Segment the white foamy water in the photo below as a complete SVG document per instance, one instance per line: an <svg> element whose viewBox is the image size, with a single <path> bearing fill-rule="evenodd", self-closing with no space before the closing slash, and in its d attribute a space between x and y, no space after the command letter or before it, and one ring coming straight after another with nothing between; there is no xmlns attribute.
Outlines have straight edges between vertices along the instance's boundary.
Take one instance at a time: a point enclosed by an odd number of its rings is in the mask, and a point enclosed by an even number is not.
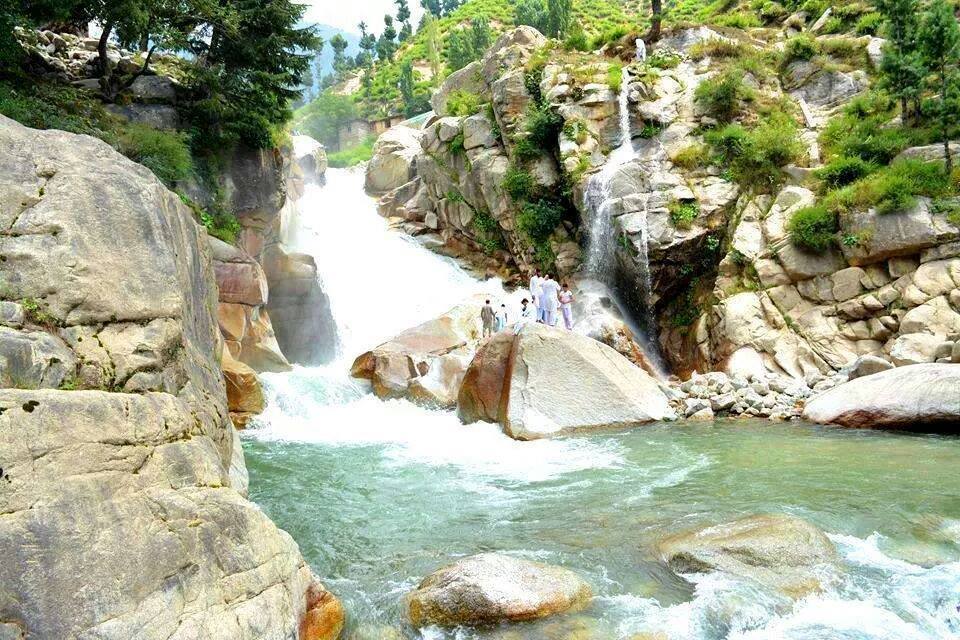
<svg viewBox="0 0 960 640"><path fill-rule="evenodd" d="M399 464L452 465L474 475L537 482L571 471L619 465L622 459L616 447L573 441L517 442L504 435L495 424L462 425L453 412L428 410L403 400L383 401L373 395L367 383L352 379L348 373L354 357L407 329L417 325L480 293L513 307L518 294L505 294L500 280L479 281L462 270L453 260L429 252L407 236L390 230L386 221L377 213L375 201L363 193L364 171L360 169L328 169L325 185L308 184L298 206L297 216L287 235L294 249L314 256L336 322L341 353L335 362L322 367L297 367L293 372L263 375L269 405L250 434L261 440L295 441L341 447L376 445L383 448L383 455Z"/></svg>

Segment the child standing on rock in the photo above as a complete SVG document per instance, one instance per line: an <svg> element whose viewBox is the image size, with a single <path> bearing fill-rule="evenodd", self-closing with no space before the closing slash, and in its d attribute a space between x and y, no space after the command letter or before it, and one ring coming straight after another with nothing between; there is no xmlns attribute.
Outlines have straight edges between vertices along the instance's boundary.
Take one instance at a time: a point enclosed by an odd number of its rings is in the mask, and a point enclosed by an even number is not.
<svg viewBox="0 0 960 640"><path fill-rule="evenodd" d="M572 330L573 326L572 311L572 304L574 297L569 288L567 283L563 283L559 298L563 320L567 330Z"/></svg>

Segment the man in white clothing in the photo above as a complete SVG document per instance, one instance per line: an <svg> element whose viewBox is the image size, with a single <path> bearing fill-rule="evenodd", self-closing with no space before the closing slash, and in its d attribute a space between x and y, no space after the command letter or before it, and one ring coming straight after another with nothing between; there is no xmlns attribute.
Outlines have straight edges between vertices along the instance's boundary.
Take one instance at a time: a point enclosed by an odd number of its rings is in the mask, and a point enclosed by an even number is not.
<svg viewBox="0 0 960 640"><path fill-rule="evenodd" d="M560 288L559 284L548 273L541 284L541 307L543 314L543 322L549 326L555 326L557 321L560 302L559 298Z"/></svg>
<svg viewBox="0 0 960 640"><path fill-rule="evenodd" d="M527 324L535 321L536 310L532 304L528 304L529 301L524 297L521 302L521 309L519 318L515 326L515 335L519 335L523 327Z"/></svg>
<svg viewBox="0 0 960 640"><path fill-rule="evenodd" d="M542 321L542 314L540 302L543 279L540 274L540 270L536 269L533 276L530 278L529 289L532 300L532 306L535 312L535 319L538 321Z"/></svg>

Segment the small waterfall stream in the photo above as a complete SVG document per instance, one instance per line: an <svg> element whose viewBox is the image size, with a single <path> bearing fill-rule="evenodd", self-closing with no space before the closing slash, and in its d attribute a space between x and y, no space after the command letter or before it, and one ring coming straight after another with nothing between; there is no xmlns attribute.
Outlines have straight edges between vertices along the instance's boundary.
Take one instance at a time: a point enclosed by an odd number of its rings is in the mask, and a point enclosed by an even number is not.
<svg viewBox="0 0 960 640"><path fill-rule="evenodd" d="M584 194L584 208L589 218L586 267L587 274L610 288L614 289L614 276L616 243L619 242L613 221L614 207L620 203L613 192L613 181L617 173L637 156L633 146L629 106L629 76L624 69L618 100L620 137L620 146L611 153L601 170L590 178ZM648 331L655 326L652 305L652 282L648 257L649 237L646 202L639 218L638 264L640 273L643 297L645 301L643 320Z"/></svg>

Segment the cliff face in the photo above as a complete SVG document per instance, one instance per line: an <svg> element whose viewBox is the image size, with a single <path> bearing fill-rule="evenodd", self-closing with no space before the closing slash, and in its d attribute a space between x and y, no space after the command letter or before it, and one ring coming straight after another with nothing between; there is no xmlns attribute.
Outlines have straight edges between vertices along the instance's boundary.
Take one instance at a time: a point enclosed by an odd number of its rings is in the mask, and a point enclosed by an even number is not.
<svg viewBox="0 0 960 640"><path fill-rule="evenodd" d="M148 170L123 158L101 141L57 131L34 131L0 116L0 387L0 460L4 461L0 491L0 546L7 561L0 563L0 619L13 637L185 638L189 637L296 638L304 620L343 618L338 606L313 577L292 539L245 498L246 474L240 446L229 420L219 361L223 345L216 322L217 291L208 239L177 196L165 189Z"/></svg>
<svg viewBox="0 0 960 640"><path fill-rule="evenodd" d="M636 318L653 317L651 332L674 373L721 370L744 376L786 375L813 385L864 356L876 356L898 365L948 359L949 344L960 332L960 230L937 202L920 196L912 206L884 214L869 205L853 206L841 216L830 248L818 254L802 249L792 241L788 226L795 212L825 199L826 186L814 174L831 156L820 145L829 126L856 97L867 94L883 41L872 37L833 36L815 39L822 54L813 60L789 60L783 42L805 28L788 19L781 29L680 28L665 34L642 63L591 53L567 52L524 27L503 35L481 60L450 76L431 101L438 116L421 131L388 132L378 145L368 181L382 191L381 213L404 220L400 227L415 235L436 233L440 238L425 244L480 262L490 274L504 268L530 270L536 258L518 225L524 210L510 192L516 168L525 166L533 192L569 190L580 215L577 228L568 220L557 226L550 240L561 272L578 269L575 240L586 249L600 249L600 273L578 273L605 279L633 309ZM523 161L516 152L529 133L536 92L560 121L554 153ZM726 114L711 106L725 83L739 86ZM626 154L610 152L625 141L618 120L624 105L633 143ZM902 157L938 161L938 149L932 146L903 151ZM471 116L455 115L470 94L482 105Z"/></svg>

